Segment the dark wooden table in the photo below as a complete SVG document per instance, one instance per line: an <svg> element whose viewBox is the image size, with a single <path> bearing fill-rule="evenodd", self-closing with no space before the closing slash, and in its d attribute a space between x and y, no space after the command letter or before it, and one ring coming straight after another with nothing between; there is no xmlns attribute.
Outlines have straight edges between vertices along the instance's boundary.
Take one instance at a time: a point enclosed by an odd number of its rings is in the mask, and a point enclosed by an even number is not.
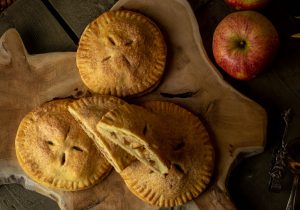
<svg viewBox="0 0 300 210"><path fill-rule="evenodd" d="M281 118L282 111L290 107L294 109L294 117L288 132L288 140L300 136L300 39L289 38L291 34L300 33L300 20L296 20L293 16L300 16L300 6L294 0L273 0L267 7L259 11L271 20L279 32L281 43L279 53L270 67L259 77L250 81L237 81L230 78L220 70L228 82L245 95L262 105L268 113L268 128L266 149L262 154L239 161L228 179L228 188L233 201L239 210L278 210L285 209L292 183L292 175L287 171L282 181L283 188L280 193L272 193L268 191L269 169L271 165L272 152L280 142L283 132L284 124ZM21 36L28 51L32 54L61 51L76 51L78 40L84 28L88 23L113 5L115 0L18 0L0 15L0 36L11 26L17 29ZM211 47L213 31L222 18L234 11L221 0L189 0L197 18L205 48L210 58L214 63ZM56 203L47 198L36 193L25 190L19 185L4 185L0 185L0 210L18 209L43 210L53 210L58 209Z"/></svg>

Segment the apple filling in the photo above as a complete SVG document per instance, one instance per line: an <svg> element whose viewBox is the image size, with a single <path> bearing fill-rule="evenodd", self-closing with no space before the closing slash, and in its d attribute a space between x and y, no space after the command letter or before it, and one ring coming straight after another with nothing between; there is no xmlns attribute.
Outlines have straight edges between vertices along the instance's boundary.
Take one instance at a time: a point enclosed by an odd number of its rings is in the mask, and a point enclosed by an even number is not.
<svg viewBox="0 0 300 210"><path fill-rule="evenodd" d="M130 154L137 158L140 161L145 164L149 167L154 171L163 174L167 174L168 172L168 165L166 160L162 157L161 156L156 148L158 147L154 145L148 145L145 141L145 140L140 139L140 137L133 135L123 130L116 133L116 130L112 131L111 132L109 128L104 129L100 128L99 132L121 147Z"/></svg>
<svg viewBox="0 0 300 210"><path fill-rule="evenodd" d="M123 146L124 145L128 146L129 150L137 156L141 158L142 159L146 160L148 163L149 164L155 168L159 169L162 167L159 167L159 161L158 161L153 153L146 149L146 147L139 143L135 142L131 142L131 143L124 137L122 138L123 142Z"/></svg>

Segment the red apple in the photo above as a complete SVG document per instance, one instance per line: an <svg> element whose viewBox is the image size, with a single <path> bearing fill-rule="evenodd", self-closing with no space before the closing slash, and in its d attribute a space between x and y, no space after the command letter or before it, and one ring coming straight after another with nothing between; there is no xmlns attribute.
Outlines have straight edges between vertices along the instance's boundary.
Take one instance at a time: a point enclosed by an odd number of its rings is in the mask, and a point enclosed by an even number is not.
<svg viewBox="0 0 300 210"><path fill-rule="evenodd" d="M250 10L262 8L266 6L269 2L271 0L224 0L229 6L233 7L237 10Z"/></svg>
<svg viewBox="0 0 300 210"><path fill-rule="evenodd" d="M279 37L277 31L269 20L258 12L252 11L241 11L228 14L217 26L213 35L213 44L212 42L213 53L216 63L226 72L234 78L242 80L248 80L253 78L263 71L268 65L271 62L277 51L279 46Z"/></svg>

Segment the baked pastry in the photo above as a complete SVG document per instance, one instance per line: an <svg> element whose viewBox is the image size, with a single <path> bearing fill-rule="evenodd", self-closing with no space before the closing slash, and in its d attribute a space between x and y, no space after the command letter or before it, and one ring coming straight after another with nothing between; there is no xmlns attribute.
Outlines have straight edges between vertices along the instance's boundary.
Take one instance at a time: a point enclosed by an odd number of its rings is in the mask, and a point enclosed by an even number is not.
<svg viewBox="0 0 300 210"><path fill-rule="evenodd" d="M169 125L164 124L164 120L158 115L140 106L129 104L125 104L109 112L104 115L97 125L97 130L104 136L105 136L113 142L121 147L133 156L149 167L154 171L163 174L167 174L171 163L164 157L167 146L161 137L161 129L167 129Z"/></svg>
<svg viewBox="0 0 300 210"><path fill-rule="evenodd" d="M162 143L169 145L169 149L164 148L164 152L171 164L168 174L164 174L154 173L152 169L139 161L135 161L120 173L130 191L134 193L139 198L150 204L162 207L170 207L183 204L190 200L197 197L206 187L209 183L213 172L214 160L214 151L207 131L199 118L188 111L173 103L155 101L141 104L146 108L162 117L168 125L168 127L163 127L157 131L161 136Z"/></svg>
<svg viewBox="0 0 300 210"><path fill-rule="evenodd" d="M27 114L21 122L18 129L15 141L16 152L17 158L21 167L30 178L44 186L51 188L67 191L73 191L88 188L102 180L110 171L112 167L97 149L91 140L72 117L67 110L70 100L60 100L47 103Z"/></svg>
<svg viewBox="0 0 300 210"><path fill-rule="evenodd" d="M110 11L104 13L88 25L81 36L76 56L77 66L82 79L86 86L92 91L97 93L117 96L121 97L139 95L150 91L158 84L163 74L166 60L166 46L162 34L156 24L143 15L135 12L124 10Z"/></svg>
<svg viewBox="0 0 300 210"><path fill-rule="evenodd" d="M96 95L91 97L86 98L82 98L74 102L70 105L68 109L71 114L81 126L84 130L93 140L97 147L115 169L118 173L119 172L129 165L135 158L133 157L117 145L116 145L96 130L96 126L99 121L102 117L105 114L109 111L126 103L122 100L112 96L104 95Z"/></svg>

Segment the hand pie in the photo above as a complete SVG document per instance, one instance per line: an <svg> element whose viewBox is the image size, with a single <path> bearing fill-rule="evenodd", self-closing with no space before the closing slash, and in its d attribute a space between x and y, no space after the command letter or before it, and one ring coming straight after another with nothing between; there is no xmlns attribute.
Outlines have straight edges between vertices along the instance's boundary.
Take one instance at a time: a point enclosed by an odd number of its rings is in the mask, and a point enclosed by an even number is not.
<svg viewBox="0 0 300 210"><path fill-rule="evenodd" d="M214 161L214 151L207 131L200 120L190 112L172 103L155 101L142 104L145 108L160 116L169 125L153 132L160 134L161 145L164 144L170 149L164 148L164 152L170 162L170 168L167 174L154 173L151 168L139 161L135 161L129 166L123 170L120 174L128 187L136 196L150 204L162 207L170 207L183 204L190 200L197 197L206 187L209 183L213 171Z"/></svg>
<svg viewBox="0 0 300 210"><path fill-rule="evenodd" d="M166 46L162 34L156 24L146 17L141 14L135 12L123 10L105 12L87 26L80 39L76 57L77 66L82 79L86 86L95 93L112 95L121 97L139 95L146 93L153 89L159 82L164 72L166 57Z"/></svg>
<svg viewBox="0 0 300 210"><path fill-rule="evenodd" d="M81 126L84 130L93 140L99 149L114 168L118 172L119 172L129 165L135 158L126 152L121 148L110 141L104 136L96 130L96 126L99 121L102 117L105 114L109 111L126 103L122 100L112 96L104 95L97 95L92 97L79 99L71 104L68 109L71 114Z"/></svg>
<svg viewBox="0 0 300 210"><path fill-rule="evenodd" d="M97 125L97 130L103 135L135 157L154 171L162 174L166 174L170 165L169 161L164 156L166 152L166 144L160 136L161 134L161 129L167 129L169 125L163 124L164 120L160 116L142 107L135 105L125 104L105 114Z"/></svg>
<svg viewBox="0 0 300 210"><path fill-rule="evenodd" d="M92 186L100 181L109 173L111 166L97 149L92 140L86 134L72 117L67 110L70 100L61 100L47 103L27 114L21 122L18 129L15 141L16 153L20 165L27 175L35 181L47 187L67 191L72 191L84 189Z"/></svg>

